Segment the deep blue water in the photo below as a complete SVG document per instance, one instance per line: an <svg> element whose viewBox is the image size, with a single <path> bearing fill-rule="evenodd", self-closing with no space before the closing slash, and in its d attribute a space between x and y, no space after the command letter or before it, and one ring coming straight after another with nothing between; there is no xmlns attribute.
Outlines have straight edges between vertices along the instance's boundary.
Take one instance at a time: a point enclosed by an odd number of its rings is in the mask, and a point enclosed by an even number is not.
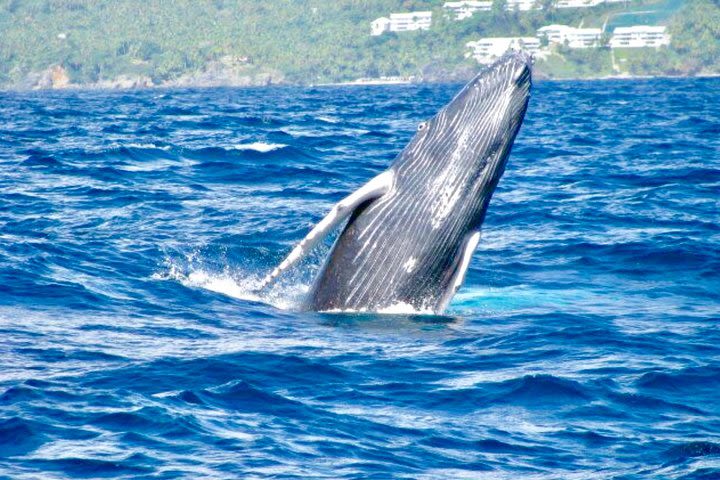
<svg viewBox="0 0 720 480"><path fill-rule="evenodd" d="M459 86L231 89L112 92L0 93L0 478L278 478L705 479L720 477L720 79L537 83L528 114L489 212L468 278L445 317L293 313L328 248L327 244L264 299L253 298L252 288L335 202L387 166L423 121L450 99Z"/></svg>

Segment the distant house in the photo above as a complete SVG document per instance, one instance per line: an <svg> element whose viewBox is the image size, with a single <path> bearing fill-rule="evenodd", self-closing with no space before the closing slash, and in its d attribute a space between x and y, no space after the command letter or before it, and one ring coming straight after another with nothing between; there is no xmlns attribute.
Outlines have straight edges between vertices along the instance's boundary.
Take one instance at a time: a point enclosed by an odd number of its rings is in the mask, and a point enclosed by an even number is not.
<svg viewBox="0 0 720 480"><path fill-rule="evenodd" d="M452 1L444 3L443 8L453 15L455 20L461 20L472 17L475 12L482 11L488 11L492 10L493 0L486 0L484 1Z"/></svg>
<svg viewBox="0 0 720 480"><path fill-rule="evenodd" d="M481 64L487 64L491 63L509 50L523 50L535 55L540 52L540 40L535 37L493 37L491 38L483 38L476 41L467 42L466 46L469 50L465 57L472 57Z"/></svg>
<svg viewBox="0 0 720 480"><path fill-rule="evenodd" d="M531 10L535 8L541 8L537 0L507 0L506 5L506 10L511 11L527 11Z"/></svg>
<svg viewBox="0 0 720 480"><path fill-rule="evenodd" d="M390 19L386 17L380 17L371 22L371 36L377 36L389 31L390 27Z"/></svg>
<svg viewBox="0 0 720 480"><path fill-rule="evenodd" d="M602 4L613 3L626 3L630 0L556 0L555 7L560 9L563 8L583 8L594 7Z"/></svg>
<svg viewBox="0 0 720 480"><path fill-rule="evenodd" d="M390 14L389 18L381 17L371 22L371 35L377 36L389 31L392 32L398 32L429 29L432 23L432 11L417 11L408 13L394 13Z"/></svg>
<svg viewBox="0 0 720 480"><path fill-rule="evenodd" d="M615 28L609 44L613 48L639 48L658 47L670 44L671 37L666 31L666 26L634 26L630 27L619 27Z"/></svg>
<svg viewBox="0 0 720 480"><path fill-rule="evenodd" d="M605 0L557 0L555 4L556 8L584 8L593 7L605 3Z"/></svg>
<svg viewBox="0 0 720 480"><path fill-rule="evenodd" d="M538 37L543 37L547 39L548 43L567 46L574 49L592 48L599 46L602 34L601 28L576 28L564 25L550 25L538 29L537 33Z"/></svg>

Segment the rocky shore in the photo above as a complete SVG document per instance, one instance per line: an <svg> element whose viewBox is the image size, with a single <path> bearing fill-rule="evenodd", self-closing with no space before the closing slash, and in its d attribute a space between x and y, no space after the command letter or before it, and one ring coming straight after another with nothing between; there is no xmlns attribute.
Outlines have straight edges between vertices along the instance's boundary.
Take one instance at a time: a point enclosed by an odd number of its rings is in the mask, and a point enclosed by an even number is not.
<svg viewBox="0 0 720 480"><path fill-rule="evenodd" d="M244 58L224 57L217 61L211 62L202 70L183 74L173 79L159 82L154 81L149 75L143 75L123 74L113 78L104 78L94 82L74 82L69 71L61 65L52 65L42 71L28 73L17 81L4 87L13 90L49 90L72 89L133 89L159 87L200 87L235 86L239 87L262 86L287 83L284 75L279 71L257 67L248 63Z"/></svg>

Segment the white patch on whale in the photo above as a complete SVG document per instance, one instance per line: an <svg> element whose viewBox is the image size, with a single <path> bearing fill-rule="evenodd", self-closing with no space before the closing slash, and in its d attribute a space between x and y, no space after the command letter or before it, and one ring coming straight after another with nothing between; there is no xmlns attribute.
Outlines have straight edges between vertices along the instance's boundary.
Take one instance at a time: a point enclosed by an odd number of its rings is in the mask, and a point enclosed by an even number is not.
<svg viewBox="0 0 720 480"><path fill-rule="evenodd" d="M408 273L412 273L417 263L417 259L413 257L411 257L403 264L402 268Z"/></svg>
<svg viewBox="0 0 720 480"><path fill-rule="evenodd" d="M439 304L438 311L444 311L457 291L464 281L472 256L478 245L480 238L480 231L477 231L471 234L467 239L457 265L452 281Z"/></svg>

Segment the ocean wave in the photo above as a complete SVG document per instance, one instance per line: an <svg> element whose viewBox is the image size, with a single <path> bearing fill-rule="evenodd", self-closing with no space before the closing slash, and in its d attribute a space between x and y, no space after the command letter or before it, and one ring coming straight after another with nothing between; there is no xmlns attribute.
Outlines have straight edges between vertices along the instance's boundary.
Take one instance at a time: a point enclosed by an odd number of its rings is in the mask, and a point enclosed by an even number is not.
<svg viewBox="0 0 720 480"><path fill-rule="evenodd" d="M533 406L553 404L572 405L570 404L584 402L592 396L588 389L578 382L549 375L533 375L507 381L497 387L501 390L506 390L497 397L497 401L505 401L513 403L526 402Z"/></svg>
<svg viewBox="0 0 720 480"><path fill-rule="evenodd" d="M276 143L256 142L244 144L237 144L232 146L231 148L237 150L251 150L263 153L265 153L287 147L288 145Z"/></svg>
<svg viewBox="0 0 720 480"><path fill-rule="evenodd" d="M672 447L662 454L670 461L675 462L683 461L689 458L703 457L708 456L716 456L720 457L720 444L706 441L695 441L680 444Z"/></svg>
<svg viewBox="0 0 720 480"><path fill-rule="evenodd" d="M317 120L327 123L334 124L340 123L341 122L340 118L323 115L316 117Z"/></svg>
<svg viewBox="0 0 720 480"><path fill-rule="evenodd" d="M42 432L45 430L41 424L18 417L12 417L14 418L0 419L0 451L3 457L10 457L24 455L34 450L44 443L47 437Z"/></svg>
<svg viewBox="0 0 720 480"><path fill-rule="evenodd" d="M39 167L58 168L64 166L62 162L51 156L43 155L38 155L34 154L29 156L24 160L23 159L22 165L32 167Z"/></svg>
<svg viewBox="0 0 720 480"><path fill-rule="evenodd" d="M285 166L291 167L294 162L316 159L315 152L308 148L299 148L282 144L253 143L228 146L220 146L193 148L186 148L182 150L182 157L204 162L216 159L235 161L239 159L256 160L266 159L267 160L277 160L281 162L275 166L278 168Z"/></svg>
<svg viewBox="0 0 720 480"><path fill-rule="evenodd" d="M209 390L198 392L197 396L207 404L216 407L247 412L281 414L291 414L294 409L304 409L308 408L301 402L292 400L276 394L269 393L254 387L241 380L222 385Z"/></svg>
<svg viewBox="0 0 720 480"><path fill-rule="evenodd" d="M638 388L653 390L660 390L675 395L687 396L689 391L695 390L716 391L720 390L720 369L718 366L709 365L701 367L693 367L677 371L661 371L646 373L639 378L636 383Z"/></svg>
<svg viewBox="0 0 720 480"><path fill-rule="evenodd" d="M151 150L159 150L168 151L173 147L169 145L159 145L152 143L129 143L127 144L117 144L110 147L110 148L115 149L122 149L126 148L128 149Z"/></svg>
<svg viewBox="0 0 720 480"><path fill-rule="evenodd" d="M63 152L63 156L77 161L90 158L94 159L112 157L125 157L157 155L167 157L169 152L173 150L174 146L149 142L145 143L139 142L114 142L112 143L99 145L70 148Z"/></svg>

